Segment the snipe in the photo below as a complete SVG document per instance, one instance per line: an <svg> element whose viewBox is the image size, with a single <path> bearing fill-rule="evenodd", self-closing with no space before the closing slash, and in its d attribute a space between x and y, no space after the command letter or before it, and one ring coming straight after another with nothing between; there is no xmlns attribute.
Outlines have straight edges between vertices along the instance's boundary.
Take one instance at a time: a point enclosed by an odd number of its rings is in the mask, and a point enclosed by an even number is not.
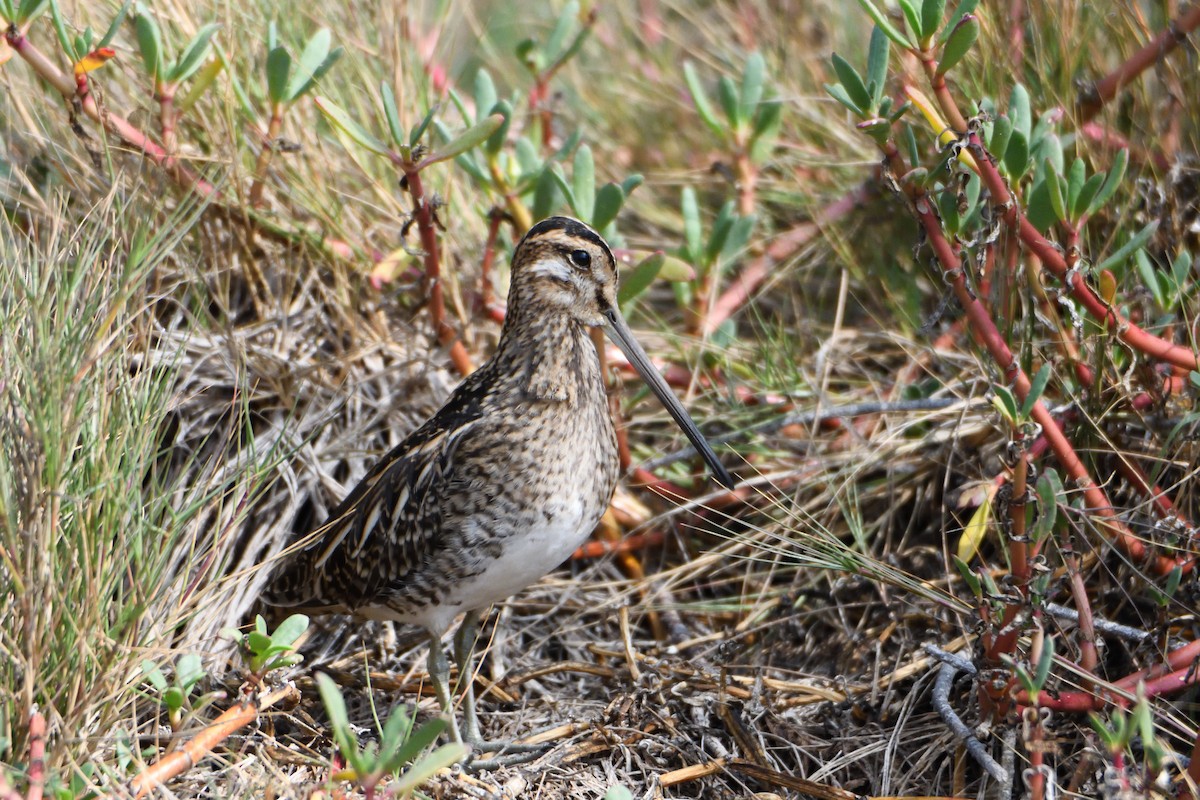
<svg viewBox="0 0 1200 800"><path fill-rule="evenodd" d="M297 543L273 576L266 602L312 613L339 613L422 625L430 635L429 671L443 709L450 715L455 739L462 740L450 701L449 666L440 640L458 614L467 613L454 647L461 675L468 675L479 611L529 585L563 562L590 534L610 502L619 476L617 446L598 357L588 329L601 325L687 435L723 486L735 483L633 337L616 303L617 265L604 239L587 225L570 218L552 216L531 228L514 251L506 319L495 355L465 380L437 413L377 463L320 528ZM467 742L481 746L470 680L466 680Z"/></svg>

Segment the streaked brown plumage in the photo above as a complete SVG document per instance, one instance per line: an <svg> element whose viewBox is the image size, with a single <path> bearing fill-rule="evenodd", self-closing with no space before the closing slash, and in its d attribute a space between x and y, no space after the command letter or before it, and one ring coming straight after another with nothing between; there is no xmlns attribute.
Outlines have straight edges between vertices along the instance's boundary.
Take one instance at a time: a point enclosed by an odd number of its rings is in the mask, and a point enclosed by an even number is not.
<svg viewBox="0 0 1200 800"><path fill-rule="evenodd" d="M599 363L588 329L600 324L619 345L726 486L733 482L632 337L616 307L616 263L605 241L588 226L566 217L552 217L532 227L514 251L507 315L496 354L460 385L436 414L378 462L319 529L299 543L274 574L266 602L313 613L344 613L423 625L431 634L430 671L444 707L449 707L448 670L439 640L459 613L476 612L534 582L566 559L594 528L612 498L618 476L617 447ZM471 696L467 696L468 736L477 740ZM469 641L458 653L461 662L469 656Z"/></svg>

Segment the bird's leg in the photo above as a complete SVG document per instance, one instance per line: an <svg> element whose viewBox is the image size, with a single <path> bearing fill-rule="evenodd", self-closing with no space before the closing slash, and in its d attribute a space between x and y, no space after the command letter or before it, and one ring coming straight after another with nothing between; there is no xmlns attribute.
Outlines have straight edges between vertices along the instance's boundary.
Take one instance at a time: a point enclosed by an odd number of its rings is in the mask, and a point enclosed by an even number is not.
<svg viewBox="0 0 1200 800"><path fill-rule="evenodd" d="M439 635L431 630L428 660L428 671L435 690L436 695L444 714L449 718L452 736L455 743L464 743L458 724L452 701L449 683L449 664Z"/></svg>
<svg viewBox="0 0 1200 800"><path fill-rule="evenodd" d="M475 707L474 672L471 663L481 617L479 611L468 611L454 637L454 652L458 668L460 680L466 682L465 695L466 741L474 752L498 753L492 758L467 762L467 769L474 771L493 769L526 763L533 760L553 747L548 743L528 744L509 741L484 741L481 736Z"/></svg>
<svg viewBox="0 0 1200 800"><path fill-rule="evenodd" d="M465 684L464 710L466 726L466 740L474 746L482 743L475 705L474 676L472 658L480 621L480 614L476 609L467 612L454 638L454 653L458 669L459 681Z"/></svg>

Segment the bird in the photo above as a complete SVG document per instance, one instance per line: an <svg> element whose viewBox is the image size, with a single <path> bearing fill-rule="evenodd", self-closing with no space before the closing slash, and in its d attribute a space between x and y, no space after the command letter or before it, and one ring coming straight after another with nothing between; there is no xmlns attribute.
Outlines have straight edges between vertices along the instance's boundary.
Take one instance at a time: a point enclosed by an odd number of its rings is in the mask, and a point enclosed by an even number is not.
<svg viewBox="0 0 1200 800"><path fill-rule="evenodd" d="M589 331L598 327L605 331L681 428L721 484L731 489L736 483L634 337L617 304L618 266L610 247L595 229L571 217L553 216L533 225L514 248L506 315L497 347L489 360L465 378L436 413L378 461L321 525L287 549L270 578L264 599L268 605L313 614L341 614L420 625L429 635L428 671L454 739L478 751L497 752L480 737L470 679L466 681L464 738L453 710L443 637L459 614L466 615L453 642L460 679L468 675L480 613L536 581L566 560L588 537L611 502L619 477L618 448L599 356ZM515 750L511 743L498 743L503 751Z"/></svg>

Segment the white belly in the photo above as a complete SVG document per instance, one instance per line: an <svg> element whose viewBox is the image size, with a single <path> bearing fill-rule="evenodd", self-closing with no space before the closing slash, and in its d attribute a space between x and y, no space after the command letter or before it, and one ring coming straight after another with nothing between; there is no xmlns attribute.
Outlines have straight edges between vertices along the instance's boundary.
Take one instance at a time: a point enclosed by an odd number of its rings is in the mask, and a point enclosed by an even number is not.
<svg viewBox="0 0 1200 800"><path fill-rule="evenodd" d="M449 628L455 617L464 612L484 608L509 597L535 582L564 562L587 538L599 520L599 514L589 512L578 493L568 492L554 500L547 516L539 514L539 522L507 538L498 557L481 561L475 565L476 574L457 583L439 603L403 614L390 607L370 606L358 609L357 614L368 618L392 620L419 625L439 634Z"/></svg>

